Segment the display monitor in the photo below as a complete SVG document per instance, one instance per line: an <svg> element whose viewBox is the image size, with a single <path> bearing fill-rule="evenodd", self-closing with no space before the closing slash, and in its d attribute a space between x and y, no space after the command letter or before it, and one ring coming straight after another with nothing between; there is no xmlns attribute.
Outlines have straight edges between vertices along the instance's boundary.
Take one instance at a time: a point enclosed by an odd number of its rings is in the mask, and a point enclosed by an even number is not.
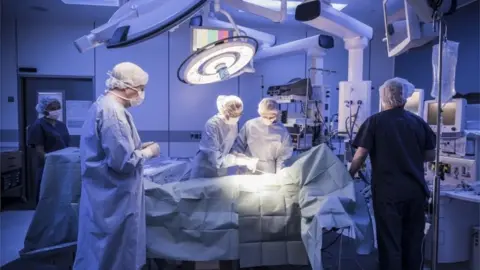
<svg viewBox="0 0 480 270"><path fill-rule="evenodd" d="M423 112L424 96L424 90L422 89L415 89L415 91L412 95L412 96L407 99L407 103L405 105L405 110L409 111L419 116L422 116Z"/></svg>
<svg viewBox="0 0 480 270"><path fill-rule="evenodd" d="M458 133L463 132L465 125L465 119L466 99L454 99L449 102L444 104L442 108L442 122L441 133ZM432 129L436 132L437 128L437 119L438 105L435 100L425 101L423 119L429 124Z"/></svg>
<svg viewBox="0 0 480 270"><path fill-rule="evenodd" d="M408 98L404 108L405 108L405 110L409 111L419 116L423 116L424 96L424 90L422 89L415 89L415 92ZM380 111L384 111L381 105L381 99L380 102L379 107Z"/></svg>
<svg viewBox="0 0 480 270"><path fill-rule="evenodd" d="M195 26L191 27L192 31L192 53L203 47L213 42L233 36L234 30L232 29L221 28L199 27Z"/></svg>

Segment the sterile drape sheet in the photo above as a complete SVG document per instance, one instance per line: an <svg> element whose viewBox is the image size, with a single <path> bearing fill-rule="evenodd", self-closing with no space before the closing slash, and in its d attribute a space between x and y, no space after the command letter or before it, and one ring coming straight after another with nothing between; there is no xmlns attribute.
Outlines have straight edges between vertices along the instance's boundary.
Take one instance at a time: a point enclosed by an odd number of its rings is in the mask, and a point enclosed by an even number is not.
<svg viewBox="0 0 480 270"><path fill-rule="evenodd" d="M147 248L149 257L179 260L191 260L202 261L239 259L242 267L269 265L302 265L310 262L312 269L322 270L321 259L322 235L325 229L337 228L347 230L356 241L359 253L369 253L373 247L373 233L367 207L363 196L358 192L343 163L323 144L288 161L287 167L275 175L236 175L217 178L182 181L189 165L185 162L169 161L158 162L145 171L145 183L147 222ZM45 166L44 179L41 195L41 201L26 237L24 252L30 252L42 249L50 249L65 243L75 241L77 219L74 213L80 187L79 159L77 149L66 149L50 155ZM59 202L65 206L48 207ZM61 161L62 168L58 168Z"/></svg>

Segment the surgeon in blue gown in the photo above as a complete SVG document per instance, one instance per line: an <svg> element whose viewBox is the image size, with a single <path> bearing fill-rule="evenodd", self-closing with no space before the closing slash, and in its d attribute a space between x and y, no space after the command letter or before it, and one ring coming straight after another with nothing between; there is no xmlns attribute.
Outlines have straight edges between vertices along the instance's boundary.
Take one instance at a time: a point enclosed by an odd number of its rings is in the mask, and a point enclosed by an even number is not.
<svg viewBox="0 0 480 270"><path fill-rule="evenodd" d="M291 157L293 153L293 148L290 135L288 131L281 122L277 120L279 116L278 105L276 101L270 98L265 98L258 104L258 112L260 116L246 122L240 131L238 136L232 149L233 153L242 153L249 157L258 159L258 162L253 170L258 170L262 173L278 173L285 165L285 161Z"/></svg>
<svg viewBox="0 0 480 270"><path fill-rule="evenodd" d="M143 165L145 160L158 156L160 152L159 144L151 142L142 144L132 116L126 109L141 104L145 97L145 87L148 81L148 74L138 66L132 63L125 62L115 66L106 82L107 89L106 94L99 97L89 110L83 129L80 146L81 158L81 197L79 207L79 226L76 255L74 269L79 270L135 270L140 269L144 266L146 259L146 225L145 202L143 183Z"/></svg>
<svg viewBox="0 0 480 270"><path fill-rule="evenodd" d="M28 129L28 137L27 135L28 145L35 148L37 156L36 185L37 185L36 192L36 199L38 204L40 192L41 183L45 162L45 154L63 149L69 146L70 136L66 125L58 119L62 113L60 100L50 97L43 97L36 106L36 110L41 117L36 120Z"/></svg>
<svg viewBox="0 0 480 270"><path fill-rule="evenodd" d="M232 147L238 134L238 122L243 111L243 104L240 98L232 95L228 96L221 95L217 99L217 105L218 113L209 119L205 125L204 131L199 145L199 149L193 161L191 179L200 178L209 178L227 176L227 168L235 166L245 166L248 168L254 168L256 165L256 160L241 154L230 154Z"/></svg>

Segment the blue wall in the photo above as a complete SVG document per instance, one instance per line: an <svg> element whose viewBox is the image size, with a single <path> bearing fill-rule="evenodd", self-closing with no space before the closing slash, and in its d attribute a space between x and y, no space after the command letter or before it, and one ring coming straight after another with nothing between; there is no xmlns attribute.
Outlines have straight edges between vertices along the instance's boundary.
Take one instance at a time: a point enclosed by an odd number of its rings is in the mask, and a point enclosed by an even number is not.
<svg viewBox="0 0 480 270"><path fill-rule="evenodd" d="M456 92L463 94L480 91L480 12L479 0L458 10L456 13L446 17L446 21L448 32L448 39L454 41L459 42L459 56L457 64L456 77ZM432 43L421 48L417 48L395 58L395 67L394 72L396 76L405 78L412 82L416 87L425 89L426 99L431 99L430 94L432 83Z"/></svg>

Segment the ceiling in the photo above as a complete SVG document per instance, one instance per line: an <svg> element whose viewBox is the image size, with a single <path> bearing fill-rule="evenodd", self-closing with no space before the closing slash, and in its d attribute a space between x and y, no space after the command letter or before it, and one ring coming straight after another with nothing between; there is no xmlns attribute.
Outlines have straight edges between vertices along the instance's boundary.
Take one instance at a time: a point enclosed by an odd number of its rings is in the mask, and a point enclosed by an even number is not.
<svg viewBox="0 0 480 270"><path fill-rule="evenodd" d="M108 20L115 11L116 7L100 6L66 5L60 0L1 0L3 3L3 15L15 14L18 20L60 21L66 23L90 23L97 22L102 23ZM348 4L346 8L341 11L375 28L376 25L381 26L382 19L381 6L381 0L331 0L335 3ZM232 8L227 9L238 23L244 25L251 27L264 27L273 26L274 23L258 16L244 12L240 12ZM291 16L283 23L290 27L304 27L304 25L297 22Z"/></svg>
<svg viewBox="0 0 480 270"><path fill-rule="evenodd" d="M3 5L3 16L15 15L18 20L53 21L64 23L99 23L103 23L107 21L115 11L116 7L100 6L66 5L61 0L1 0ZM383 21L382 0L329 0L333 3L346 4L348 5L341 11L370 26L375 30L383 28ZM232 8L226 8L239 24L254 28L257 27L263 28L278 25L268 20L252 14L244 12L240 12ZM304 25L297 22L290 16L281 27L305 27ZM465 3L477 1L475 0L458 0L460 5L465 5Z"/></svg>

